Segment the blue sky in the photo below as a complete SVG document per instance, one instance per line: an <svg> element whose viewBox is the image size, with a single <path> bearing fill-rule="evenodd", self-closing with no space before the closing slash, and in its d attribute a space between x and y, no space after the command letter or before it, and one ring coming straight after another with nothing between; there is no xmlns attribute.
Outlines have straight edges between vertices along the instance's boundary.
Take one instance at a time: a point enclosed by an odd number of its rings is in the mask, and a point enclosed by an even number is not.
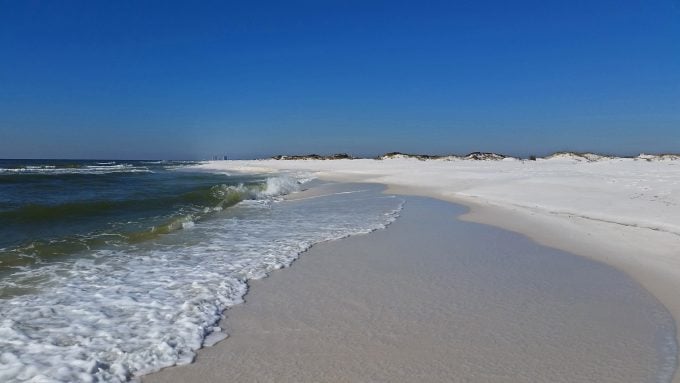
<svg viewBox="0 0 680 383"><path fill-rule="evenodd" d="M347 152L362 156L385 152L458 153L493 151L517 155L542 154L559 150L594 151L621 154L680 151L680 0L600 1L275 1L204 2L142 1L0 1L0 158L205 158L218 153L237 158L278 154Z"/></svg>

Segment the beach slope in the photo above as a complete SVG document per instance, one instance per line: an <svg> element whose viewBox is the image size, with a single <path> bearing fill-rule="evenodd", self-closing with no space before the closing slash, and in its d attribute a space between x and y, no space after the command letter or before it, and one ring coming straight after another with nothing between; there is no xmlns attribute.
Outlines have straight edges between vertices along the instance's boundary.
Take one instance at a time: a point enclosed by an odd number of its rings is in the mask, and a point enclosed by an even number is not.
<svg viewBox="0 0 680 383"><path fill-rule="evenodd" d="M522 236L492 227L456 220L466 209L437 200L408 197L402 216L385 230L316 245L289 269L273 273L269 278L252 282L245 304L229 309L222 323L231 338L200 351L195 364L170 368L144 378L144 382L222 382L226 381L329 382L413 381L436 382L621 382L667 381L675 362L672 319L664 307L630 278L613 268L539 245ZM671 345L671 349L658 348L664 342Z"/></svg>
<svg viewBox="0 0 680 383"><path fill-rule="evenodd" d="M387 184L390 192L427 196L463 204L471 209L464 219L496 226L523 234L542 244L607 263L629 274L662 301L677 320L680 316L680 300L677 293L680 289L680 171L680 160L672 156L641 156L637 158L600 158L596 161L584 161L582 157L563 154L536 161L526 161L508 158L500 161L494 161L399 158L379 160L368 159L352 160L298 160L215 161L202 164L198 167L210 171L276 172L295 172L330 180L371 182Z"/></svg>

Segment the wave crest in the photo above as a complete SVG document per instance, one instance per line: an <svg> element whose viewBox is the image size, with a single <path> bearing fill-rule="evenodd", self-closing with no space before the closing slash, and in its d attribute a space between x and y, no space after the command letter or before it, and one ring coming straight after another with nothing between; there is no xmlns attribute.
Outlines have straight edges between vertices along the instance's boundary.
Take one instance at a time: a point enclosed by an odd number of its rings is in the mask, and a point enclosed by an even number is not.
<svg viewBox="0 0 680 383"><path fill-rule="evenodd" d="M248 185L242 183L237 185L220 184L196 189L179 195L163 196L148 195L140 199L90 201L71 202L54 205L31 204L0 212L0 224L12 226L22 230L42 226L62 226L67 227L75 222L91 222L98 219L106 219L109 223L85 235L61 233L50 239L40 239L22 243L16 243L6 248L0 248L0 268L31 265L57 257L105 247L115 243L139 243L157 238L162 235L193 227L198 222L210 218L213 214L245 201L271 202L282 196L299 190L300 182L295 178L286 175L273 177ZM159 216L151 221L128 222L123 224L115 223L126 216L125 211L144 211L147 216ZM161 213L170 209L172 213Z"/></svg>

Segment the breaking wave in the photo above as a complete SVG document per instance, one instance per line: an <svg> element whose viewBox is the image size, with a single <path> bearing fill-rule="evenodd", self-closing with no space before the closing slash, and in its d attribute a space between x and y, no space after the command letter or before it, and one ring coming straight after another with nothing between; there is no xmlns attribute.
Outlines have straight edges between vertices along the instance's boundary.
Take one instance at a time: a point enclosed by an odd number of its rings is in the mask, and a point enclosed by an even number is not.
<svg viewBox="0 0 680 383"><path fill-rule="evenodd" d="M53 259L57 257L114 244L143 242L179 230L192 227L195 223L208 218L216 213L245 200L261 200L266 201L299 190L300 181L288 176L269 177L262 182L248 185L242 184L235 185L219 184L207 187L202 187L176 195L146 195L141 198L118 200L103 200L70 202L53 205L30 204L11 209L0 211L0 222L7 226L27 229L41 225L69 225L80 222L90 222L98 218L105 219L108 223L104 228L85 234L59 236L55 238L33 240L29 242L0 249L0 268L30 265ZM155 217L151 225L144 225L149 220L136 222L114 222L122 217L128 220L131 215L142 210L144 215ZM170 214L161 214L169 210L174 212Z"/></svg>

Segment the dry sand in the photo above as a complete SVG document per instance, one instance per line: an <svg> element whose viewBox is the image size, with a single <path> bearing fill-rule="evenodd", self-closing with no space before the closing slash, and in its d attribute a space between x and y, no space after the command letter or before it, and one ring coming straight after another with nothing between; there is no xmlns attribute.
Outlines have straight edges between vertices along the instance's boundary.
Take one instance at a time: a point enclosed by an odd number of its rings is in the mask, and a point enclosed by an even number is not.
<svg viewBox="0 0 680 383"><path fill-rule="evenodd" d="M674 347L674 323L665 308L628 276L608 266L545 247L507 231L454 219L463 209L444 202L410 197L400 219L385 230L315 246L289 269L273 273L269 278L252 282L245 304L231 308L222 324L231 337L217 345L200 351L195 364L170 368L144 378L144 382L412 382L657 382L658 374L675 361L673 352L658 353L664 345ZM473 218L483 220L484 212L478 209Z"/></svg>

